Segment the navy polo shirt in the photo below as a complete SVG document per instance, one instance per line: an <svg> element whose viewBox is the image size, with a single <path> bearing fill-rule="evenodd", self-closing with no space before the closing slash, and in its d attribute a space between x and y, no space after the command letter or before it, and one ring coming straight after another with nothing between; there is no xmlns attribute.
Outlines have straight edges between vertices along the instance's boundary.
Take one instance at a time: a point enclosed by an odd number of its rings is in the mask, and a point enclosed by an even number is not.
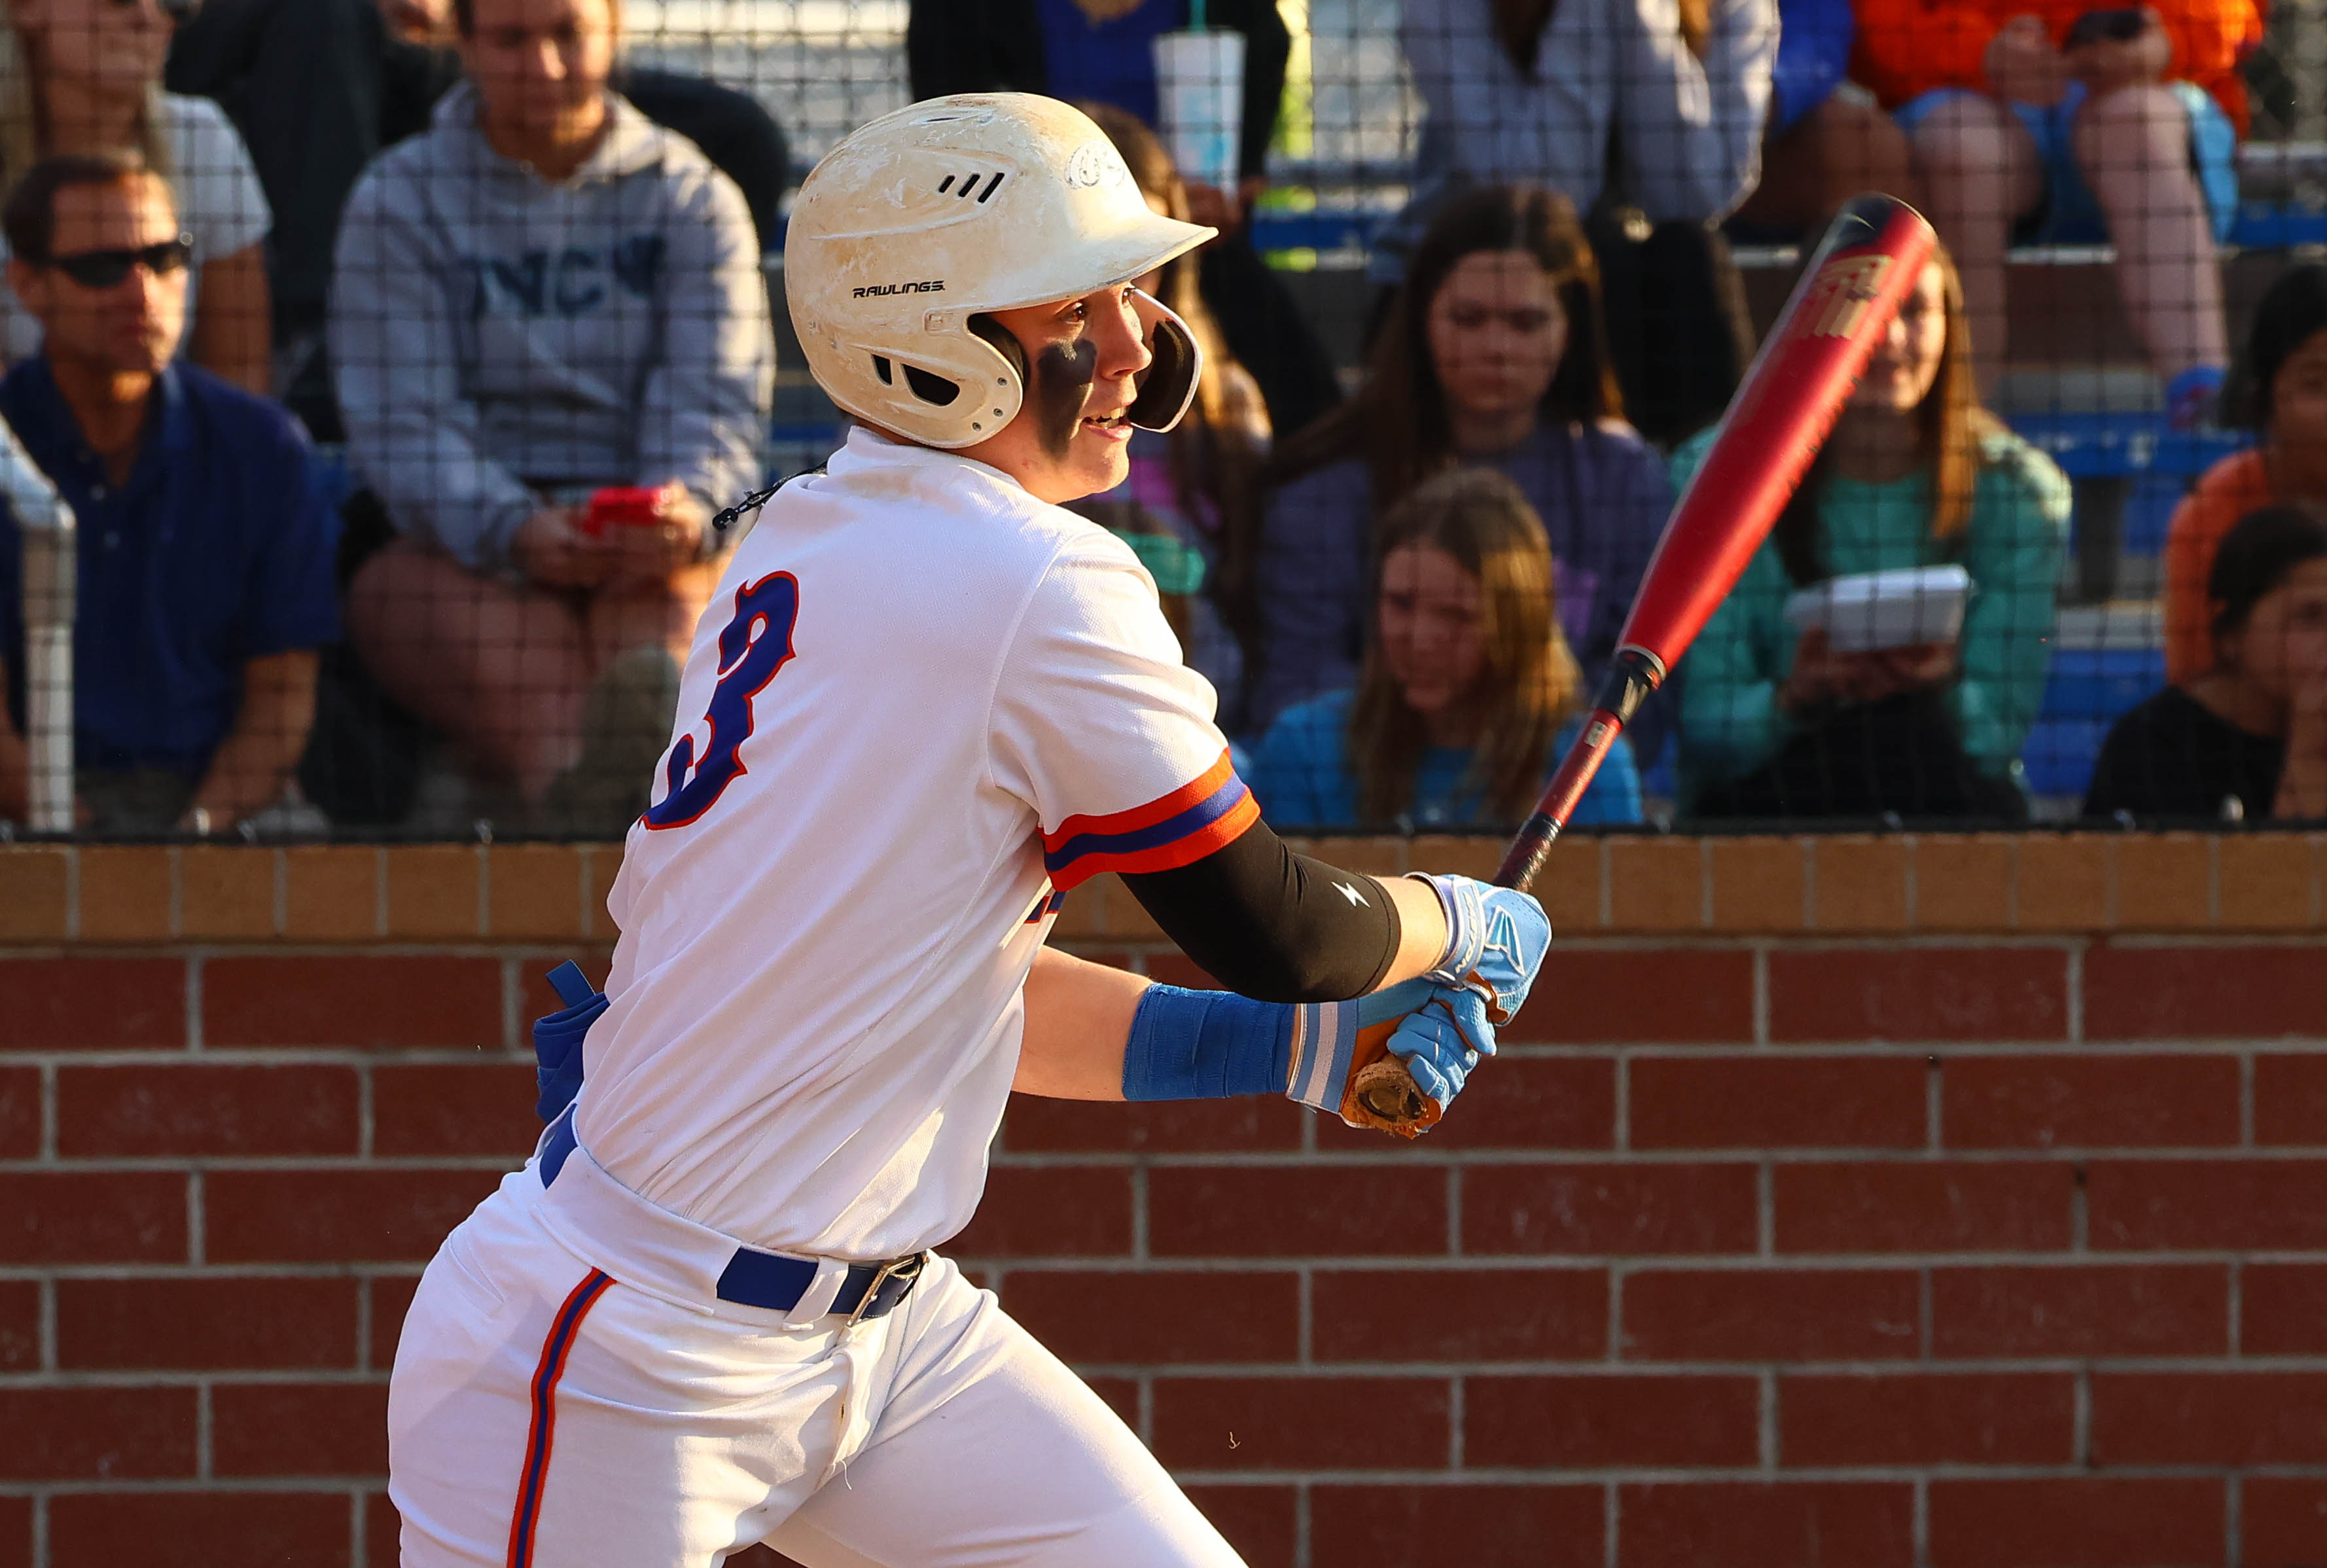
<svg viewBox="0 0 2327 1568"><path fill-rule="evenodd" d="M116 488L86 443L43 355L21 362L0 379L0 414L78 516L79 600L74 642L76 765L110 770L146 765L200 776L238 717L243 666L255 658L331 642L339 636L334 573L338 518L326 509L310 468L305 435L284 410L192 365L175 364L159 375L139 453L126 482ZM15 518L0 502L0 645L8 661L10 711L21 732L25 706L21 544Z"/></svg>

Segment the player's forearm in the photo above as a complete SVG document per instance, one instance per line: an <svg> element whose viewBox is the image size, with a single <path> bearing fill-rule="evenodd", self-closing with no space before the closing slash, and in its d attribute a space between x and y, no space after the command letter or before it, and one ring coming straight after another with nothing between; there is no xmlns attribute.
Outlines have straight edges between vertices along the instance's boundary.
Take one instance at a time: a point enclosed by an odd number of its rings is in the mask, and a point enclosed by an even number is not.
<svg viewBox="0 0 2327 1568"><path fill-rule="evenodd" d="M1408 878L1394 878L1378 883L1388 896L1398 918L1398 941L1396 956L1377 990L1423 975L1437 966L1445 955L1449 937L1443 907L1436 892L1426 882Z"/></svg>
<svg viewBox="0 0 2327 1568"><path fill-rule="evenodd" d="M1045 947L1039 951L1024 987L1025 1022L1020 1055L1013 1087L1017 1092L1064 1099L1117 1100L1124 1098L1124 1057L1140 1000L1152 983L1140 976Z"/></svg>

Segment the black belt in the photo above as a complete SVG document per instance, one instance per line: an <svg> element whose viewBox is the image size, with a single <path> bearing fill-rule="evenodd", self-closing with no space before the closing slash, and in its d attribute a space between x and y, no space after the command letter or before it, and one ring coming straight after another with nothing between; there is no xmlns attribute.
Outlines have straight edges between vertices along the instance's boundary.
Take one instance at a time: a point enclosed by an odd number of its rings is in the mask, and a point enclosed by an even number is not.
<svg viewBox="0 0 2327 1568"><path fill-rule="evenodd" d="M739 1246L718 1278L715 1293L720 1300L789 1313L811 1288L819 1268L815 1261ZM850 1265L827 1312L845 1315L850 1323L883 1317L905 1299L922 1272L929 1255L920 1252L874 1264ZM545 1188L552 1184L576 1146L571 1106L551 1126L539 1153L538 1170Z"/></svg>

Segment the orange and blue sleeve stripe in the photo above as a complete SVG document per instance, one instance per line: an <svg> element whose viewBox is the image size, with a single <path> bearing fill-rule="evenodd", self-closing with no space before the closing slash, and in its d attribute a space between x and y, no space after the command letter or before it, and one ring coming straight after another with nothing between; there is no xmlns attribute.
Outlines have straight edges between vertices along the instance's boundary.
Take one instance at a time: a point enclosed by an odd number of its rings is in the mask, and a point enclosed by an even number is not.
<svg viewBox="0 0 2327 1568"><path fill-rule="evenodd" d="M1043 838L1045 865L1053 886L1061 893L1102 873L1135 873L1172 870L1192 863L1234 841L1260 817L1257 802L1236 772L1225 750L1212 767L1196 779L1150 803L1115 814L1071 817Z"/></svg>

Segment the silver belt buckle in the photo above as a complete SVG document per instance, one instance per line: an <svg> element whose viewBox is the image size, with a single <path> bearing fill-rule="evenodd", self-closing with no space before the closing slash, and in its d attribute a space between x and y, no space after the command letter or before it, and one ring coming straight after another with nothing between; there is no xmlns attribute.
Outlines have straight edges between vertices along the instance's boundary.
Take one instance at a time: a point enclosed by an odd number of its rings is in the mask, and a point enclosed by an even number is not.
<svg viewBox="0 0 2327 1568"><path fill-rule="evenodd" d="M879 1265L855 1308L847 1316L844 1327L854 1327L873 1308L883 1286L889 1279L902 1275L916 1279L926 1257L926 1253L917 1253L908 1256L892 1260Z"/></svg>

